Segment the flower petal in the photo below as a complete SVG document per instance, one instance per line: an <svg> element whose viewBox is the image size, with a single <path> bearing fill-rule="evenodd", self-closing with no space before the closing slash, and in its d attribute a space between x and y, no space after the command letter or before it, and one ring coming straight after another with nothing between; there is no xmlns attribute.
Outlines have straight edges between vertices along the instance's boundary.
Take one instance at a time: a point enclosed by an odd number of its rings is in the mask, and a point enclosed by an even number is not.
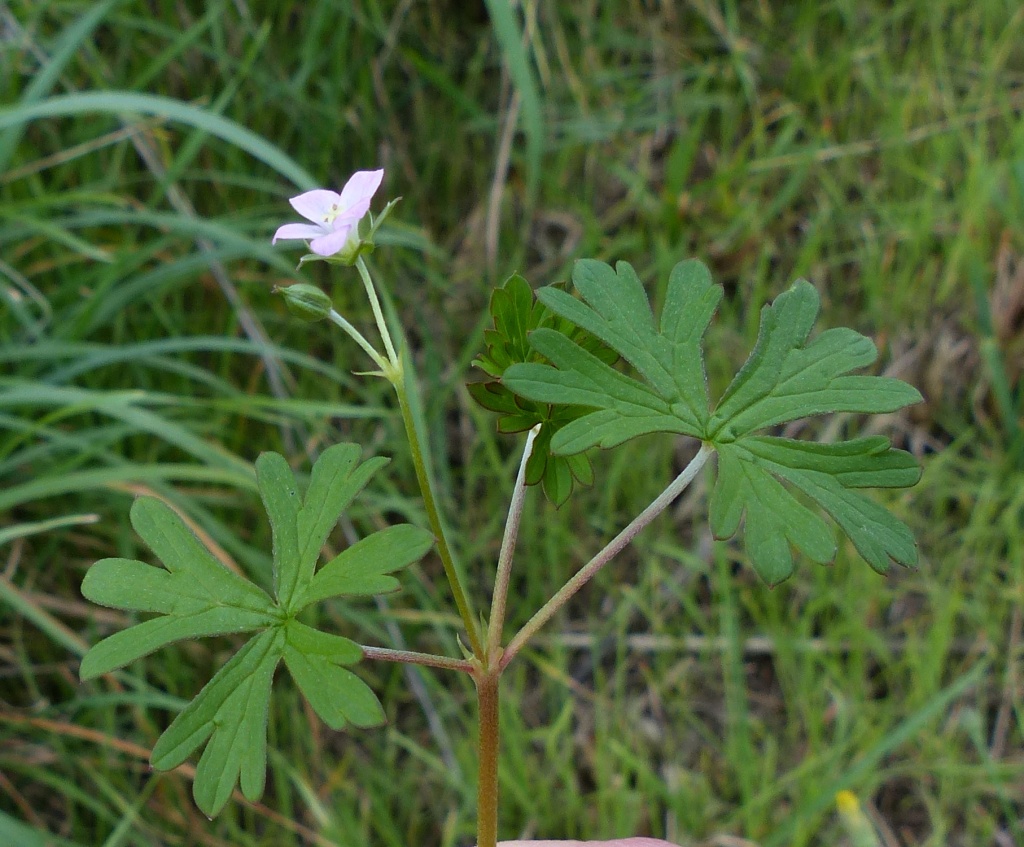
<svg viewBox="0 0 1024 847"><path fill-rule="evenodd" d="M290 199L290 203L295 210L306 219L318 224L322 224L328 220L332 220L336 212L336 207L340 209L340 194L324 189L315 189L304 193Z"/></svg>
<svg viewBox="0 0 1024 847"><path fill-rule="evenodd" d="M275 233L272 240L272 244L281 239L314 239L324 234L324 230L322 227L310 224L300 223L291 223L280 226Z"/></svg>
<svg viewBox="0 0 1024 847"><path fill-rule="evenodd" d="M310 246L313 252L321 256L331 256L337 253L345 246L352 228L350 225L344 225L325 235L323 235L311 241Z"/></svg>
<svg viewBox="0 0 1024 847"><path fill-rule="evenodd" d="M341 215L348 221L357 221L365 215L369 208L371 199L381 184L384 174L384 169L373 171L356 171L341 190L339 206Z"/></svg>

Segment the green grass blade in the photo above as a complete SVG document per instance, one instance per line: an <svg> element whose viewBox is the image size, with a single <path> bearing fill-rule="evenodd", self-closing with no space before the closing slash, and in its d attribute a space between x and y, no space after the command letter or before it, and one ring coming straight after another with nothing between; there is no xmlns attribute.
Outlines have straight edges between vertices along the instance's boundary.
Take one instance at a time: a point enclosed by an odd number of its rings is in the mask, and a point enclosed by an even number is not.
<svg viewBox="0 0 1024 847"><path fill-rule="evenodd" d="M522 42L523 35L515 16L512 4L505 0L485 0L492 21L494 33L505 59L514 84L521 98L523 122L527 143L526 155L527 161L527 188L528 204L531 208L536 201L540 181L544 134L544 126L539 88L536 83L526 50Z"/></svg>
<svg viewBox="0 0 1024 847"><path fill-rule="evenodd" d="M100 517L95 514L79 514L20 524L0 529L0 546L13 540L69 526L83 525L95 523Z"/></svg>
<svg viewBox="0 0 1024 847"><path fill-rule="evenodd" d="M37 102L58 83L61 74L75 56L81 46L114 7L123 0L100 0L63 31L48 62L33 76L22 93L21 100L22 106ZM0 134L0 174L5 171L12 155L20 140L23 132L23 127L15 126Z"/></svg>
<svg viewBox="0 0 1024 847"><path fill-rule="evenodd" d="M14 818L5 812L0 811L0 844L22 847L83 847L82 843L62 838L42 829L30 826Z"/></svg>
<svg viewBox="0 0 1024 847"><path fill-rule="evenodd" d="M818 817L831 807L838 792L845 789L855 789L879 767L884 759L923 731L930 722L940 717L950 704L978 683L988 669L987 663L981 663L939 692L920 708L900 722L877 743L863 753L852 763L843 769L842 775L826 783L816 792L799 803L787 816L787 821L763 842L763 847L783 847L790 844L795 832L800 828L808 825L809 821Z"/></svg>
<svg viewBox="0 0 1024 847"><path fill-rule="evenodd" d="M108 92L88 92L55 96L39 102L19 105L0 111L0 130L23 126L36 120L94 113L106 113L117 115L128 113L157 116L173 122L183 123L209 133L248 153L292 182L298 188L305 190L316 188L318 181L284 152L260 136L235 122L192 105L165 96L126 92L112 91Z"/></svg>

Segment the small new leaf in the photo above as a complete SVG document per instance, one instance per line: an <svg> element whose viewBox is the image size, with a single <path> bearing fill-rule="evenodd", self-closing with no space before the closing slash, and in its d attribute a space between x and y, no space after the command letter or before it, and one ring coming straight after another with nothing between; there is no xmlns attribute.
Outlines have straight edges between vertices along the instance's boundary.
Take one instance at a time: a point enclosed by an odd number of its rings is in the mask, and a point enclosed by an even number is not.
<svg viewBox="0 0 1024 847"><path fill-rule="evenodd" d="M251 631L256 633L214 676L160 737L150 759L157 769L175 768L205 743L194 781L195 802L208 816L218 814L238 783L244 796L253 801L261 795L265 782L267 721L273 676L281 659L315 711L331 728L377 725L385 716L373 692L348 667L362 659L362 648L347 639L315 630L295 620L295 615L311 603L341 595L357 596L396 590L399 582L390 574L420 559L434 543L430 533L410 525L392 526L360 540L316 572L320 551L338 518L386 460L378 457L360 463L360 447L342 443L326 450L314 466L304 497L284 457L273 453L262 454L256 462L258 487L272 526L275 597L220 564L169 506L154 498L139 498L130 511L133 527L163 563L164 569L127 559L105 559L92 566L83 582L82 593L93 602L122 609L158 615L97 643L84 657L80 673L83 681L121 667L169 643L186 638Z"/></svg>
<svg viewBox="0 0 1024 847"><path fill-rule="evenodd" d="M637 436L659 431L689 435L712 445L718 453L718 475L711 502L711 526L717 538L728 538L738 531L743 518L747 554L757 572L773 585L792 573L794 547L816 562L831 561L836 549L831 529L804 501L816 502L848 536L862 557L875 569L884 573L891 560L907 566L916 563L916 547L907 526L855 489L870 487L905 487L915 484L921 472L911 455L892 448L885 438L860 439L836 444L815 444L754 434L761 430L808 416L835 412L874 413L894 411L922 399L915 389L899 380L849 373L872 363L878 355L872 341L850 329L830 329L808 341L820 304L815 287L801 280L764 309L755 348L714 409L709 404L701 341L722 296L705 266L691 259L673 268L660 318L656 321L640 279L628 264L609 265L589 260L578 262L572 279L582 301L557 288L540 289L537 299L555 313L605 343L636 369L642 380L622 373L554 329L539 328L530 335L531 346L548 362L525 360L506 368L501 383L524 402L573 405L579 412L551 437L550 448L555 455L571 456L594 446L611 447Z"/></svg>
<svg viewBox="0 0 1024 847"><path fill-rule="evenodd" d="M613 363L619 356L592 336L559 317L537 300L528 282L519 275L512 275L502 287L493 291L490 307L494 328L484 331L485 351L472 363L491 377L488 381L468 384L469 393L482 407L499 414L498 431L505 433L523 432L541 424L527 468L526 481L528 485L542 484L546 497L559 507L567 500L576 484L592 485L593 475L589 460L584 456L569 458L553 453L550 448L552 437L563 427L590 411L582 407L531 401L516 395L503 384L502 378L507 368L516 363L548 361L531 346L531 333L543 327L566 336L603 362Z"/></svg>

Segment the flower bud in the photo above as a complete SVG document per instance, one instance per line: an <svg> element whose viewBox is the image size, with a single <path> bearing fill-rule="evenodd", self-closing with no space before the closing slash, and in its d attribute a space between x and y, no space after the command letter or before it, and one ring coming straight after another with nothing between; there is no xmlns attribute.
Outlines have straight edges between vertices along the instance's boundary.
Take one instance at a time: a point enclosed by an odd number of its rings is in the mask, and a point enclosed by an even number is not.
<svg viewBox="0 0 1024 847"><path fill-rule="evenodd" d="M305 321L312 322L322 320L328 317L333 308L330 297L318 287L303 283L297 283L286 287L275 287L274 291L281 294L285 299L286 305L291 314Z"/></svg>

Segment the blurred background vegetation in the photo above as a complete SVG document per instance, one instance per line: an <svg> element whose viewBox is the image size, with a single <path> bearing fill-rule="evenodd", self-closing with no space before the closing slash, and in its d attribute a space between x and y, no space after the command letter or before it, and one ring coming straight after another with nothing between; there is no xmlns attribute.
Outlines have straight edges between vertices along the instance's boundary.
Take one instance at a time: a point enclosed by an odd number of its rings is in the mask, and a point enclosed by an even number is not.
<svg viewBox="0 0 1024 847"><path fill-rule="evenodd" d="M322 445L352 439L396 459L353 513L353 531L423 515L386 386L352 375L367 364L340 332L292 320L270 288L296 280L295 254L268 245L298 188L340 185L353 169L386 167L385 196L404 196L372 264L391 289L417 354L434 448L451 461L440 482L472 591L487 591L520 446L469 400L464 385L480 343L489 288L516 269L537 285L565 279L577 257L631 261L657 297L674 262L696 255L728 291L707 343L713 395L747 355L762 305L803 275L824 294L822 326L851 325L878 341L881 369L918 385L927 402L881 421L830 420L804 437L880 430L922 458L926 473L914 491L881 498L916 530L922 567L879 578L843 544L834 568L808 567L771 592L744 566L742 548L710 539L700 484L576 600L505 679L502 837L662 836L683 845L853 845L834 806L836 791L852 790L883 846L1024 844L1024 647L1024 463L1019 430L1024 343L1024 8L1015 0L581 0L577 2L414 0L10 0L0 6L0 843L7 845L470 845L474 834L473 696L467 679L365 663L360 671L379 693L391 720L383 730L341 735L322 728L287 681L279 680L270 722L271 776L262 804L234 803L212 824L191 805L189 769L156 776L146 758L160 730L231 652L228 638L168 649L92 685L77 683L77 661L87 645L124 624L124 615L84 603L78 589L87 565L108 554L147 558L126 519L132 497L151 492L176 505L221 557L262 579L270 546L250 467L261 449L283 450L301 470ZM526 617L680 468L692 446L655 436L595 458L597 481L559 510L531 497L514 576L512 626ZM428 560L387 603L330 606L324 623L366 643L455 652L457 623L436 561ZM308 266L301 276L330 290L338 309L362 325L367 312L353 274Z"/></svg>

